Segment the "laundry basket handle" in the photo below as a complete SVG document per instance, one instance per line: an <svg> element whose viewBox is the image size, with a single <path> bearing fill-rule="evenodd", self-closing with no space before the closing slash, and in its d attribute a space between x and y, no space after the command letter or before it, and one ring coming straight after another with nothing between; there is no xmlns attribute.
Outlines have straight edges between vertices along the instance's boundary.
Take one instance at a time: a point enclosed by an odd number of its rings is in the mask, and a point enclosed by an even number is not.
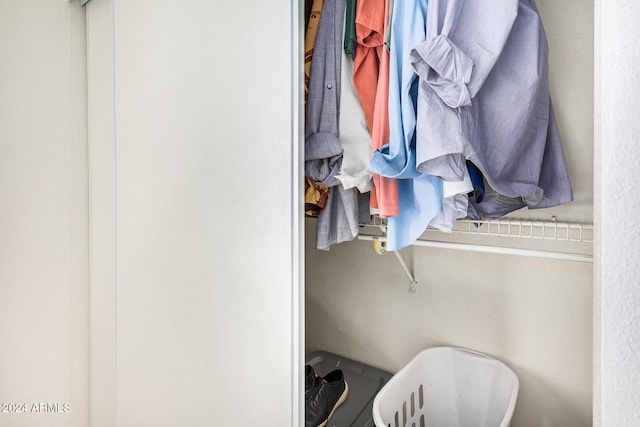
<svg viewBox="0 0 640 427"><path fill-rule="evenodd" d="M470 355L485 359L493 359L492 357L486 354L473 350L465 348L459 347L452 347L456 350L460 352L469 354Z"/></svg>

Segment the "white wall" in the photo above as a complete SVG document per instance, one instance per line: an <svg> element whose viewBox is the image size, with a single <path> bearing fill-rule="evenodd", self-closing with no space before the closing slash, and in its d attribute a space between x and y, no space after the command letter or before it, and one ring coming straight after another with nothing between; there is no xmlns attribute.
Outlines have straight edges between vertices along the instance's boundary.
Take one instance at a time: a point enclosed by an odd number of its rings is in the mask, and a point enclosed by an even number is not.
<svg viewBox="0 0 640 427"><path fill-rule="evenodd" d="M640 37L640 6L637 2L600 0L598 4L601 14L599 48L602 81L599 90L601 132L598 136L601 170L597 177L599 182L601 237L598 253L600 261L596 300L601 315L595 319L600 327L596 349L601 359L595 370L601 389L599 404L601 426L629 427L640 425L640 295L638 288L640 273L640 246L638 242L640 200L637 196L637 170L640 163L640 124L638 117L640 102L637 96L637 71L640 66L640 58L637 54Z"/></svg>
<svg viewBox="0 0 640 427"><path fill-rule="evenodd" d="M174 1L95 0L87 4L89 51L89 90L92 197L92 246L101 251L93 266L107 275L92 277L92 290L105 297L105 302L93 299L94 316L93 333L93 426L288 426L303 416L294 402L301 399L297 365L303 366L297 329L299 288L297 219L298 167L296 148L299 101L296 87L297 59L292 59L292 8L288 1L258 3L194 1L187 6Z"/></svg>
<svg viewBox="0 0 640 427"><path fill-rule="evenodd" d="M408 280L393 254L379 256L374 253L370 242L352 242L334 246L329 253L315 251L315 222L308 219L306 272L307 312L306 333L307 351L326 350L395 372L423 348L438 345L453 345L472 348L500 358L515 370L521 381L520 394L512 423L513 427L533 427L548 426L581 427L592 424L592 297L593 267L589 264L419 248L402 251L413 269L419 283L416 295L407 294ZM593 25L593 2L538 0L538 4L550 44L550 84L575 194L575 201L562 207L546 210L516 212L511 216L544 219L556 215L560 221L591 222L593 217Z"/></svg>
<svg viewBox="0 0 640 427"><path fill-rule="evenodd" d="M29 427L88 426L88 212L86 125L85 21L83 9L75 2L43 0L0 1L0 403L25 403L27 413L0 413L0 425ZM34 413L41 403L50 405L48 411L59 409L61 413ZM65 403L71 411L65 413Z"/></svg>

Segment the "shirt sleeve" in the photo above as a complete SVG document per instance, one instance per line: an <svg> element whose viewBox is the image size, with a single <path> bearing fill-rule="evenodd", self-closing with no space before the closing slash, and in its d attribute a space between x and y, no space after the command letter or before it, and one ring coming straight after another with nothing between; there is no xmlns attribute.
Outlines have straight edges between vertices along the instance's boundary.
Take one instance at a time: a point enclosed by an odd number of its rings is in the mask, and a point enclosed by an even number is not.
<svg viewBox="0 0 640 427"><path fill-rule="evenodd" d="M449 107L455 108L471 105L471 101L480 90L500 57L516 19L518 8L518 0L430 0L428 7L427 38L425 42L417 45L410 51L410 60L415 71Z"/></svg>

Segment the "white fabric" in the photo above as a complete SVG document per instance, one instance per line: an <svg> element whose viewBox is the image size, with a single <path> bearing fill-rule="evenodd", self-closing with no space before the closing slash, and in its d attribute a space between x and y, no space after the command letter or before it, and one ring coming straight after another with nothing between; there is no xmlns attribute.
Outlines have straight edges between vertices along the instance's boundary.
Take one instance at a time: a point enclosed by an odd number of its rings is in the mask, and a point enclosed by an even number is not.
<svg viewBox="0 0 640 427"><path fill-rule="evenodd" d="M443 196L442 209L441 213L430 222L429 226L438 230L447 232L451 232L457 219L463 218L467 216L468 208L468 199L465 195L474 190L468 171L465 168L463 181L443 181Z"/></svg>
<svg viewBox="0 0 640 427"><path fill-rule="evenodd" d="M371 138L363 110L353 84L353 78L354 65L352 57L346 54L342 48L341 86L340 99L339 134L338 138L343 150L342 164L339 173L334 177L340 181L345 189L356 187L362 193L370 191L373 187L373 181L368 168L371 155Z"/></svg>

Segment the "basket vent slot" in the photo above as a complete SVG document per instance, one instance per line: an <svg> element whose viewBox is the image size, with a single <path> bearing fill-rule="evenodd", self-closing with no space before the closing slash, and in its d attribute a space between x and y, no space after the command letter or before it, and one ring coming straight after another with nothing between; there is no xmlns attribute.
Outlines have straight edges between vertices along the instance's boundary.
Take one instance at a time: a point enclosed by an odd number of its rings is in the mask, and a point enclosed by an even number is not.
<svg viewBox="0 0 640 427"><path fill-rule="evenodd" d="M411 418L413 418L415 414L415 393L413 392L411 393L410 406L410 414Z"/></svg>
<svg viewBox="0 0 640 427"><path fill-rule="evenodd" d="M415 392L411 392L409 399L404 401L402 405L402 409L395 412L394 417L394 421L387 424L387 427L408 427L408 422L412 422L411 427L417 427L415 420L417 413L423 409L424 405L424 388L421 383L418 388L417 397ZM420 427L425 427L425 419L424 414L421 414L419 419Z"/></svg>

